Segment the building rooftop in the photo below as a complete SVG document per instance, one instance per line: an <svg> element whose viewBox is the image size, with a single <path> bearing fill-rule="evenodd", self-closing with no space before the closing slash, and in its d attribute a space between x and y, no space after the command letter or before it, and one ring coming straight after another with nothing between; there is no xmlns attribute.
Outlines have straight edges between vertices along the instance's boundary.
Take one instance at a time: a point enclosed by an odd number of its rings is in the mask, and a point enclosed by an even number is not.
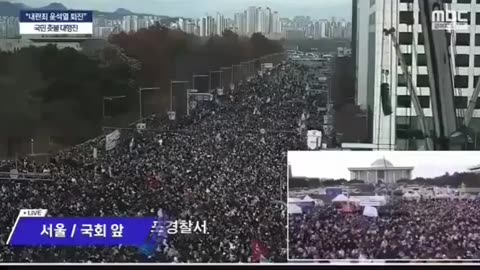
<svg viewBox="0 0 480 270"><path fill-rule="evenodd" d="M347 168L351 171L357 171L376 170L413 170L414 168L415 167L407 166L395 166L389 161L384 158L380 159L378 159L373 162L370 166L371 167L353 167Z"/></svg>
<svg viewBox="0 0 480 270"><path fill-rule="evenodd" d="M382 159L378 159L374 161L371 165L371 167L394 167L394 165L389 161L384 158Z"/></svg>

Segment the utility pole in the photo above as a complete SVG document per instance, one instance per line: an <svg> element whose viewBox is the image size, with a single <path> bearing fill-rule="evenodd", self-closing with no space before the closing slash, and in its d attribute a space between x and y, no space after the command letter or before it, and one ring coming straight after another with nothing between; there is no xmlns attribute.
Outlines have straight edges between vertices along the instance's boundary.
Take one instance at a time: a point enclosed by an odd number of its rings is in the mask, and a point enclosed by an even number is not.
<svg viewBox="0 0 480 270"><path fill-rule="evenodd" d="M211 71L209 72L210 76L210 85L209 89L210 88L209 90L212 90L212 86L211 79L212 73L219 73L220 75L220 86L221 84L221 78L222 80L221 75L222 71Z"/></svg>
<svg viewBox="0 0 480 270"><path fill-rule="evenodd" d="M230 83L233 83L233 67L222 67L220 68L222 72L224 71L225 70L231 70L231 78ZM220 73L222 74L224 73L222 73ZM222 85L223 87L223 84Z"/></svg>
<svg viewBox="0 0 480 270"><path fill-rule="evenodd" d="M190 82L188 81L179 81L171 80L170 85L170 111L173 111L173 85L176 84L185 84Z"/></svg>
<svg viewBox="0 0 480 270"><path fill-rule="evenodd" d="M105 101L112 101L116 99L126 98L126 96L124 95L122 96L107 96L103 97L102 106L102 110L103 118L106 118L105 111Z"/></svg>
<svg viewBox="0 0 480 270"><path fill-rule="evenodd" d="M195 84L196 78L201 77L209 77L209 75L201 75L193 74L192 79L192 89L196 89L195 86ZM209 82L209 88L210 86L210 80Z"/></svg>
<svg viewBox="0 0 480 270"><path fill-rule="evenodd" d="M160 88L158 87L142 87L144 88L139 88L139 122L142 122L143 118L143 107L142 92L148 90L160 90Z"/></svg>

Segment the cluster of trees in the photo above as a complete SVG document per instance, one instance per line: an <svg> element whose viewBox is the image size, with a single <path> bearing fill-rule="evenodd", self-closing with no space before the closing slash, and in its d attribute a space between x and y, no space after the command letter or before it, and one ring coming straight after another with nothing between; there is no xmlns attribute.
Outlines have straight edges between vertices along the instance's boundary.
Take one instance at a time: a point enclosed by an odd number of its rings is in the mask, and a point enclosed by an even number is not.
<svg viewBox="0 0 480 270"><path fill-rule="evenodd" d="M202 74L206 75L211 71L218 70L222 67L229 67L240 62L258 58L262 56L283 51L282 45L278 42L269 40L259 33L253 34L250 38L241 37L229 30L225 31L222 36L202 37L195 36L178 30L171 30L158 24L148 29L143 29L134 33L121 33L110 38L110 42L123 49L126 54L140 61L142 66L138 79L139 84L146 87L160 87L161 91L153 92L153 98L158 101L156 112L161 112L167 106L166 102L169 98L170 80L181 80L192 81L192 74Z"/></svg>
<svg viewBox="0 0 480 270"><path fill-rule="evenodd" d="M0 52L0 108L0 121L5 128L0 129L0 145L6 145L8 156L17 151L16 146L22 145L31 138L36 138L39 133L48 133L52 138L56 138L64 144L74 144L91 137L99 131L102 118L102 96L117 95L133 96L132 80L135 78L128 65L120 63L103 66L97 61L79 53L75 49L67 48L60 50L51 45L44 47L33 47L22 49L13 53Z"/></svg>
<svg viewBox="0 0 480 270"><path fill-rule="evenodd" d="M310 188L329 187L347 185L351 185L362 184L366 183L362 180L358 180L354 179L349 181L345 179L328 179L308 178L293 178L289 179L289 188Z"/></svg>
<svg viewBox="0 0 480 270"><path fill-rule="evenodd" d="M432 178L421 178L421 177L410 180L406 179L401 179L396 182L399 184L421 185L430 186L448 186L458 188L463 184L467 187L480 187L480 175L472 173L455 173L451 175L447 173L444 175ZM293 177L289 179L289 188L309 188L328 187L346 185L364 184L364 181L360 180L352 180L348 181L345 179L329 179L307 178L301 178Z"/></svg>
<svg viewBox="0 0 480 270"><path fill-rule="evenodd" d="M447 186L459 188L463 183L467 187L480 187L480 175L472 173L455 173L451 175L447 173L441 176L433 178L416 178L411 180L403 179L398 180L397 183L400 184L425 185L430 186Z"/></svg>
<svg viewBox="0 0 480 270"><path fill-rule="evenodd" d="M103 123L103 96L126 96L119 108L106 114L125 116L130 121L133 114L138 115L138 87L159 87L163 90L158 98L157 108L159 112L164 112L169 101L169 81L175 79L191 80L192 74L208 74L209 70L217 70L223 66L230 66L239 62L282 51L281 44L267 39L259 33L249 38L242 38L227 30L222 37L213 37L205 39L157 25L134 33L122 33L112 36L110 42L113 46L104 47L95 52L94 56L68 48L58 49L54 46L25 48L12 53L0 52L0 121L5 128L0 128L0 157L11 156L18 151L16 144L23 144L40 133L47 133L50 138L58 138L64 146L75 144L100 134ZM128 60L133 58L138 62L133 64Z"/></svg>
<svg viewBox="0 0 480 270"><path fill-rule="evenodd" d="M350 47L351 43L350 39L337 39L321 38L323 39L312 40L314 39L290 40L284 40L280 41L287 47L292 49L298 46L298 50L307 52L312 51L317 51L323 53L327 53L336 52L338 47Z"/></svg>

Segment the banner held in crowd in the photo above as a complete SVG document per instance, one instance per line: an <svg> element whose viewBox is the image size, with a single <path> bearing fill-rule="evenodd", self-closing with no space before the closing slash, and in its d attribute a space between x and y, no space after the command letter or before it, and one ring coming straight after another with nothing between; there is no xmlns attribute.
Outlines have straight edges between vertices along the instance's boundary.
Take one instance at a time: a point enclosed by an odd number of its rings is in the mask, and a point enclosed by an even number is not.
<svg viewBox="0 0 480 270"><path fill-rule="evenodd" d="M310 150L314 150L322 147L322 132L317 130L309 130L307 133L307 143L308 147Z"/></svg>
<svg viewBox="0 0 480 270"><path fill-rule="evenodd" d="M119 141L120 135L121 135L119 130L115 130L115 131L107 135L106 136L106 151L109 151L116 147L117 143L118 139Z"/></svg>

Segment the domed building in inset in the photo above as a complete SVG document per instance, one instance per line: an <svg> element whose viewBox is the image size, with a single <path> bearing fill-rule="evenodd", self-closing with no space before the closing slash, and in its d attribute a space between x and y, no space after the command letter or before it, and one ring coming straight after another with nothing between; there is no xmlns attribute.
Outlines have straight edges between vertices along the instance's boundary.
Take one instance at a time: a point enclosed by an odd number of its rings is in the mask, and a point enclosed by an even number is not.
<svg viewBox="0 0 480 270"><path fill-rule="evenodd" d="M387 184L395 184L397 180L404 179L410 180L412 177L412 172L415 167L398 167L394 166L391 162L384 158L382 159L378 159L373 162L370 167L358 167L348 168L350 172L350 180L362 180L366 183L371 184L377 184L380 182Z"/></svg>

